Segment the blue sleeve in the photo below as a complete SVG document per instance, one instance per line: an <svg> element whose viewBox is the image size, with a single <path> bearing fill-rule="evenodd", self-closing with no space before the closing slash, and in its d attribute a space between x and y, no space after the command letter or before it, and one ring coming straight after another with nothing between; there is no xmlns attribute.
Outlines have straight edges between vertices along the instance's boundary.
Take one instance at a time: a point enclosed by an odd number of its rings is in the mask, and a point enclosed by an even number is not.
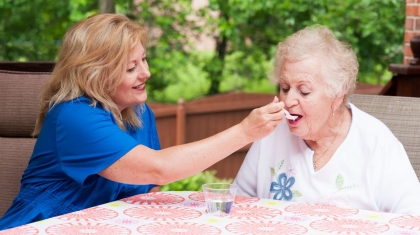
<svg viewBox="0 0 420 235"><path fill-rule="evenodd" d="M98 177L96 174L112 164L140 143L134 138L119 128L114 119L111 113L99 107L93 107L83 102L69 102L68 105L63 106L57 119L57 126L56 130L57 142L57 150L60 162L63 172L80 184L85 186L90 182L94 181L94 178ZM92 176L87 180L88 176Z"/></svg>
<svg viewBox="0 0 420 235"><path fill-rule="evenodd" d="M143 107L141 115L142 123L142 128L138 128L134 130L133 129L129 129L129 131L130 135L138 141L138 143L146 146L155 150L159 150L161 149L157 131L155 118L154 114L150 108L147 104L144 104Z"/></svg>
<svg viewBox="0 0 420 235"><path fill-rule="evenodd" d="M130 134L141 144L149 147L156 150L160 150L161 148L159 140L154 113L146 103L143 107L143 111L141 115L143 127L136 130L129 130ZM145 193L145 187L138 187L131 185L125 185L127 192L126 196L125 194L122 198L129 196L138 194ZM151 189L157 185L153 184L148 185L147 192Z"/></svg>
<svg viewBox="0 0 420 235"><path fill-rule="evenodd" d="M151 130L150 133L150 138L152 141L152 143L150 147L156 150L160 150L161 148L156 125L156 120L154 114L147 104L145 104L145 108L146 107L149 114L147 117L149 120L149 126Z"/></svg>

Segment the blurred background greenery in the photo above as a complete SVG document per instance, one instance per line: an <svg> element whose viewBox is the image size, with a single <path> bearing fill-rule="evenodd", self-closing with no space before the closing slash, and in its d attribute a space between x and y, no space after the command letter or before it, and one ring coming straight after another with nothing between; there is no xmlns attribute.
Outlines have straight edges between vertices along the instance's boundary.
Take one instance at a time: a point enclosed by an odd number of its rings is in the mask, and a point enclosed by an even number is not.
<svg viewBox="0 0 420 235"><path fill-rule="evenodd" d="M222 179L218 178L215 176L217 172L214 170L207 170L185 179L181 180L165 185L161 186L161 191L202 191L201 185L208 183L232 183L234 179Z"/></svg>
<svg viewBox="0 0 420 235"><path fill-rule="evenodd" d="M338 38L349 43L357 53L360 65L359 82L378 84L385 84L392 76L387 70L388 63L402 63L402 58L405 12L405 1L398 0L202 0L202 7L193 7L195 0L74 0L68 1L46 0L0 0L0 61L54 61L63 35L71 25L91 15L103 12L114 12L126 15L146 28L149 32L150 42L147 49L147 55L152 76L148 83L149 101L175 103L181 96L186 101L208 95L232 91L276 93L276 86L269 83L267 76L272 64L272 59L277 43L294 32L310 25L317 24L325 25L332 29ZM162 187L162 191L175 190L187 190L200 191L202 183L219 182L231 182L233 179L217 179L214 171L205 171L191 177ZM203 34L213 38L212 50L199 50L195 44ZM103 8L107 3L111 8Z"/></svg>
<svg viewBox="0 0 420 235"><path fill-rule="evenodd" d="M268 82L267 73L271 67L276 44L287 36L308 25L321 24L330 27L338 38L351 44L358 56L360 67L359 82L378 84L385 84L392 76L387 70L388 63L402 63L402 53L405 13L405 1L397 0L228 0L202 0L205 4L200 7L193 7L193 3L201 0L77 0L67 1L45 0L0 0L0 61L54 61L62 36L71 25L91 15L101 12L100 6L105 3L113 5L112 11L126 15L148 29L150 38L147 55L152 76L148 83L149 100L161 102L174 103L181 97L188 101L202 96L231 91L241 91L275 93L277 88ZM210 35L214 40L214 50L197 50L194 44L201 35Z"/></svg>

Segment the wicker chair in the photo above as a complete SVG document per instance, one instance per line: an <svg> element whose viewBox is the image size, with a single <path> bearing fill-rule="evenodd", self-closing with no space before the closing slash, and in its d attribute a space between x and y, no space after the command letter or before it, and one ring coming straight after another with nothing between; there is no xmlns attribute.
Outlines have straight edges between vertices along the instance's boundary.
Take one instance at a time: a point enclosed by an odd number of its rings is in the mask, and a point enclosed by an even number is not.
<svg viewBox="0 0 420 235"><path fill-rule="evenodd" d="M0 186L1 190L0 197L0 218L12 203L19 190L21 177L27 165L33 149L36 139L31 136L39 109L39 102L38 95L42 85L46 82L49 77L49 73L35 72L24 72L4 71L0 70L0 105L1 109L0 116Z"/></svg>
<svg viewBox="0 0 420 235"><path fill-rule="evenodd" d="M420 181L420 98L392 96L372 95L367 95L355 94L350 97L350 102L352 103L362 110L377 118L386 124L394 134L402 143L410 159L412 165Z"/></svg>

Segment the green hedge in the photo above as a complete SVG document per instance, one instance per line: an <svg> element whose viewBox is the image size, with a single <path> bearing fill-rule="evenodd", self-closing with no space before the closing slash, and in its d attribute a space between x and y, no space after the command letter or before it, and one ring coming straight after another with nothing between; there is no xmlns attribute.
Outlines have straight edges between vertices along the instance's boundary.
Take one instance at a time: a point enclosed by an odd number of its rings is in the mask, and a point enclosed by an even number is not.
<svg viewBox="0 0 420 235"><path fill-rule="evenodd" d="M233 182L233 179L223 179L216 177L217 170L206 170L190 177L165 185L161 186L161 191L202 191L201 185L208 183L229 183Z"/></svg>

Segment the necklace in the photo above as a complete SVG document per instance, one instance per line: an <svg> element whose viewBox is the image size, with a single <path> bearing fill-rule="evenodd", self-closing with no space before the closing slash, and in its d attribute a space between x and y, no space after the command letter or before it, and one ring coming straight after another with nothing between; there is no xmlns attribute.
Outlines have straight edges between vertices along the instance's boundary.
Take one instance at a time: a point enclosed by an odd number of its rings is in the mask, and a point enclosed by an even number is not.
<svg viewBox="0 0 420 235"><path fill-rule="evenodd" d="M323 158L326 153L332 145L334 142L341 128L344 118L344 114L343 113L343 117L338 130L334 137L332 141L326 150L318 159L313 161L313 166L315 171L317 168L317 164L316 164L319 160Z"/></svg>

